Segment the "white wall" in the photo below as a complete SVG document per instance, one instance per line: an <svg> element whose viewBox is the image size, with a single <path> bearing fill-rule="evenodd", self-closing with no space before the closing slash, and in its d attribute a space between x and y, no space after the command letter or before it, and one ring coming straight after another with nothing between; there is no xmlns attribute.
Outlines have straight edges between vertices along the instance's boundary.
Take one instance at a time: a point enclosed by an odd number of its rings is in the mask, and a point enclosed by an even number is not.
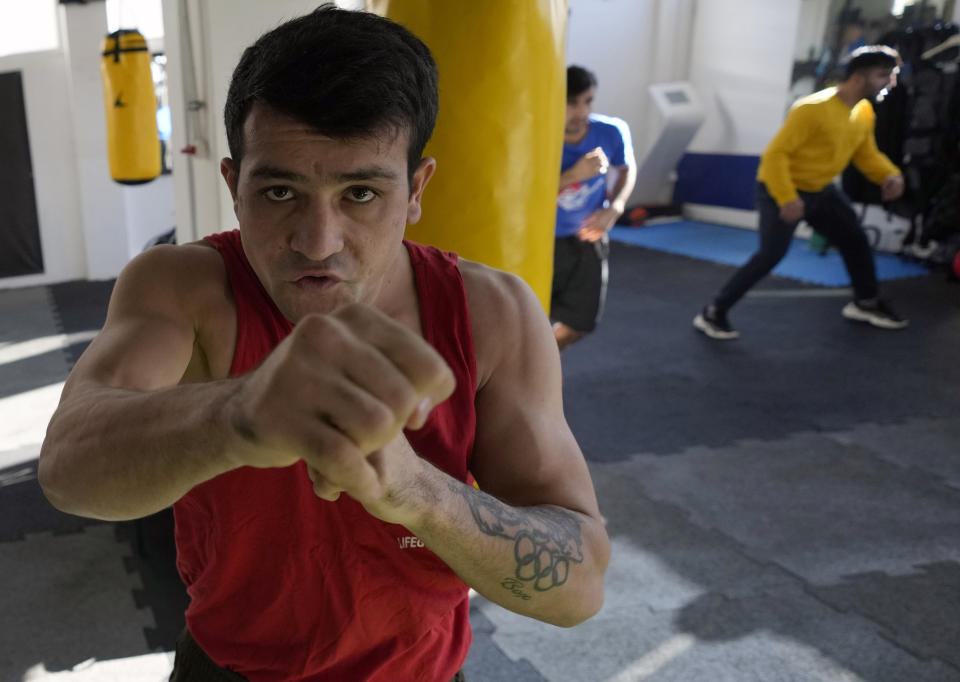
<svg viewBox="0 0 960 682"><path fill-rule="evenodd" d="M830 0L801 0L801 4L798 25L798 31L794 49L794 59L798 61L805 61L812 54L812 58L816 59L820 56L825 40L825 34L829 16Z"/></svg>
<svg viewBox="0 0 960 682"><path fill-rule="evenodd" d="M623 118L631 128L636 152L638 156L647 143L644 123L647 104L646 86L654 81L648 66L653 63L656 43L656 11L660 0L615 0L599 3L594 0L570 0L567 33L567 63L582 66L597 74L598 86L594 102L594 111Z"/></svg>
<svg viewBox="0 0 960 682"><path fill-rule="evenodd" d="M690 79L705 105L708 119L690 147L693 152L759 154L780 125L789 102L789 85L801 0L700 0L696 2L677 0L570 0L570 18L568 26L567 63L579 63L596 72L599 82L595 110L624 118L633 129L635 148L639 158L649 145L650 99L646 89L652 83Z"/></svg>
<svg viewBox="0 0 960 682"><path fill-rule="evenodd" d="M68 123L72 115L67 86L68 80L63 53L58 50L13 55L0 58L0 72L21 71L40 235L45 273L0 279L0 287L19 287L86 277L85 247L80 209L79 189L75 164L73 127Z"/></svg>
<svg viewBox="0 0 960 682"><path fill-rule="evenodd" d="M122 186L110 179L106 145L105 118L100 71L100 43L107 30L105 6L102 1L83 5L56 6L55 0L43 0L55 9L60 49L0 57L0 71L22 71L27 121L44 266L43 274L0 278L0 288L38 285L74 279L107 279L115 277L132 256L139 252L148 239L171 228L175 217L171 177L165 176L140 186ZM151 48L162 49L162 41L151 41ZM10 16L0 16L0 23L10 21Z"/></svg>
<svg viewBox="0 0 960 682"><path fill-rule="evenodd" d="M105 7L101 1L86 5L60 5L61 38L66 62L72 115L69 120L73 127L76 156L75 166L79 184L81 201L80 210L84 234L87 275L89 279L107 279L116 276L128 259L128 238L125 219L125 199L121 186L111 181L107 156L106 125L100 69L100 43L107 30Z"/></svg>
<svg viewBox="0 0 960 682"><path fill-rule="evenodd" d="M721 2L707 0L698 3L695 15L691 57L690 80L700 94L706 110L706 121L691 144L691 152L759 155L781 125L790 102L789 90L794 48L799 18L800 0L725 0Z"/></svg>
<svg viewBox="0 0 960 682"><path fill-rule="evenodd" d="M127 228L127 257L132 258L142 251L145 244L150 240L174 227L176 223L173 188L173 176L169 174L160 176L148 183L122 188L124 197L124 215Z"/></svg>
<svg viewBox="0 0 960 682"><path fill-rule="evenodd" d="M315 0L272 0L268 3L260 2L241 5L234 0L205 0L211 20L206 32L209 61L209 82L213 85L209 93L216 130L213 159L218 169L220 159L229 155L225 130L222 118L230 79L244 49L251 44L262 34L287 20L312 11L319 3ZM232 199L222 180L219 184L219 224L210 226L201 235L236 227Z"/></svg>
<svg viewBox="0 0 960 682"><path fill-rule="evenodd" d="M59 50L59 34L57 28L57 6L55 0L34 0L28 3L18 2L14 0L0 0L0 56L36 52Z"/></svg>
<svg viewBox="0 0 960 682"><path fill-rule="evenodd" d="M203 111L193 115L187 114L183 78L188 67L179 14L179 0L163 0L166 48L171 79L170 94L173 123L174 170L178 239L181 243L236 226L231 199L219 172L220 159L229 155L223 121L223 110L230 78L243 50L262 34L286 20L312 11L319 3L315 0L274 0L270 3L229 0L191 0L187 2L193 47L194 72L198 87L197 97L205 103ZM198 153L189 157L177 152L188 144L196 145ZM192 127L192 136L186 133Z"/></svg>
<svg viewBox="0 0 960 682"><path fill-rule="evenodd" d="M685 80L688 70L691 25L695 0L570 0L567 36L567 64L578 64L594 72L599 82L594 107L596 112L623 118L631 128L635 153L639 162L653 142L650 122L653 115L653 104L647 89L650 84Z"/></svg>

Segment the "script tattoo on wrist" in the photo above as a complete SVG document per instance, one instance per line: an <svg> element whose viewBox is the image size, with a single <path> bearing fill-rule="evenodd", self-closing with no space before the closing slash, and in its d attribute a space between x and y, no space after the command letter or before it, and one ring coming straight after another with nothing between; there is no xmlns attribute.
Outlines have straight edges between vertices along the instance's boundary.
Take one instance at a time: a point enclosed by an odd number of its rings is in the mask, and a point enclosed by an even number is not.
<svg viewBox="0 0 960 682"><path fill-rule="evenodd" d="M513 577L505 577L501 582L501 586L505 589L510 591L514 596L522 600L530 600L533 598L529 594L523 591L524 584L519 580Z"/></svg>
<svg viewBox="0 0 960 682"><path fill-rule="evenodd" d="M529 595L521 588L530 584L535 591L542 592L563 585L569 577L570 563L583 563L581 523L573 512L557 507L512 508L483 492L459 484L453 489L465 498L478 528L487 536L503 538L514 541L515 574L501 581L502 586L521 599L531 599Z"/></svg>

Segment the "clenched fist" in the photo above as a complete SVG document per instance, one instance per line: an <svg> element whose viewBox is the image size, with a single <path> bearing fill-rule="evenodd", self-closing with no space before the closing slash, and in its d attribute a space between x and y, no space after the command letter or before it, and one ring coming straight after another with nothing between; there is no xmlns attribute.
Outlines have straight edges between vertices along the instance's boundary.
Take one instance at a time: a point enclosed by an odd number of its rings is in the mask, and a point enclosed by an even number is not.
<svg viewBox="0 0 960 682"><path fill-rule="evenodd" d="M589 179L599 174L606 173L609 168L609 160L601 147L596 147L577 160L571 169L573 179L578 182Z"/></svg>
<svg viewBox="0 0 960 682"><path fill-rule="evenodd" d="M794 224L798 222L803 218L804 212L804 204L802 200L798 198L785 204L780 207L780 219L789 224Z"/></svg>
<svg viewBox="0 0 960 682"><path fill-rule="evenodd" d="M420 336L375 309L359 304L349 304L331 315L307 315L257 369L237 380L240 384L227 407L232 425L238 436L232 454L237 464L258 467L288 466L303 458L314 476L321 477L330 491L345 491L360 500L375 499L383 494L383 480L368 456L391 444L405 428L422 427L431 408L451 395L455 384L453 374L440 355Z"/></svg>

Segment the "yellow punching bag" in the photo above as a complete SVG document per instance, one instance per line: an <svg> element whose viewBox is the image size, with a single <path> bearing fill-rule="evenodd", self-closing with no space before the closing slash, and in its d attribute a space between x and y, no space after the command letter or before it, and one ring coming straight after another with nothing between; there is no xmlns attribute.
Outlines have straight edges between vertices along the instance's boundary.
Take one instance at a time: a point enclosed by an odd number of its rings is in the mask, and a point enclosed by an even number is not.
<svg viewBox="0 0 960 682"><path fill-rule="evenodd" d="M565 52L567 0L488 0L469 2L410 0L367 0L367 9L404 25L427 44L438 64L440 101L437 127L424 153L437 159L437 170L425 193L422 219L406 231L410 239L458 252L462 257L515 273L525 279L548 311L552 280L553 242L566 101Z"/></svg>
<svg viewBox="0 0 960 682"><path fill-rule="evenodd" d="M102 42L101 70L106 118L109 167L111 176L115 181L125 184L140 184L156 178L161 173L161 149L156 118L157 105L150 65L150 55L145 38L137 31L122 29L105 36Z"/></svg>

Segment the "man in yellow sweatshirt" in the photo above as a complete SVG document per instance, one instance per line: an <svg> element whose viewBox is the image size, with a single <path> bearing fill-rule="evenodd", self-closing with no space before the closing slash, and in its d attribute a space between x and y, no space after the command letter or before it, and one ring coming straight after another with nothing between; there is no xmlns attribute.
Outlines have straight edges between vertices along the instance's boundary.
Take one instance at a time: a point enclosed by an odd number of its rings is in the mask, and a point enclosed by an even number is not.
<svg viewBox="0 0 960 682"><path fill-rule="evenodd" d="M712 339L734 339L740 335L728 321L727 311L757 282L767 275L785 255L801 217L839 249L853 285L855 299L842 308L843 317L885 329L901 329L908 322L896 315L887 303L879 298L873 254L846 195L832 181L851 161L874 183L881 185L883 201L895 200L903 193L904 185L900 171L876 146L874 134L875 115L870 101L894 82L899 55L886 46L865 46L853 52L846 66L844 82L796 101L784 124L764 152L758 171L757 208L759 212L759 247L750 260L734 274L711 303L694 319L694 326Z"/></svg>

